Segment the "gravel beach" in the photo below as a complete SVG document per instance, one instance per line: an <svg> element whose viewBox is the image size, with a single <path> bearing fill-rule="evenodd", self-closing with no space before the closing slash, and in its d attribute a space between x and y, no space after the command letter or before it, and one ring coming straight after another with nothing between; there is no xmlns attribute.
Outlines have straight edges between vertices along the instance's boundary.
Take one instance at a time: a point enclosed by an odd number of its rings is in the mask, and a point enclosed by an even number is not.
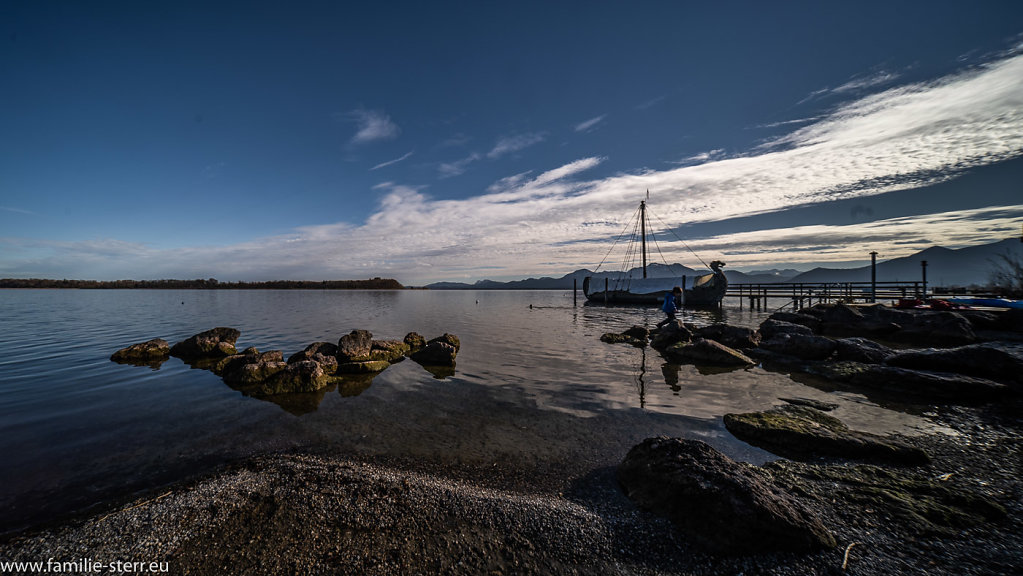
<svg viewBox="0 0 1023 576"><path fill-rule="evenodd" d="M1018 401L1007 405L966 408L935 408L927 417L955 432L903 439L931 453L932 465L897 470L908 477L949 482L997 502L1006 512L1005 518L940 534L919 533L914 524L867 506L848 506L833 499L834 482L799 476L798 496L820 516L839 542L838 548L811 554L771 554L742 557L713 556L692 545L667 520L636 507L618 488L613 467L594 470L582 477L561 477L513 468L453 466L418 462L362 461L336 455L291 453L263 455L229 466L205 477L161 488L134 500L118 503L105 510L6 538L0 549L0 560L26 562L103 562L111 573L110 562L135 562L118 567L178 574L887 574L1009 574L1023 571L1023 472ZM827 463L796 464L802 470Z"/></svg>

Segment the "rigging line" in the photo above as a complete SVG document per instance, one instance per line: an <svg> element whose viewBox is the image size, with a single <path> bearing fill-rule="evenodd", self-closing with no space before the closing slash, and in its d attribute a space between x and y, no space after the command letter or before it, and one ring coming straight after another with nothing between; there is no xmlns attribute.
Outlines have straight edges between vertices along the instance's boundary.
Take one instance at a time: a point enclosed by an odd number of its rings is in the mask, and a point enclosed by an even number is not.
<svg viewBox="0 0 1023 576"><path fill-rule="evenodd" d="M597 272L610 255L614 248L624 235L629 228L629 226L633 221L637 219L639 213L639 209L637 208L636 212L632 218L627 224L619 236L612 245L605 256L598 265L594 272L595 273Z"/></svg>
<svg viewBox="0 0 1023 576"><path fill-rule="evenodd" d="M673 235L702 263L705 267L710 268L710 266L680 237L657 215L651 213L663 226L666 229ZM649 213L649 206L648 211Z"/></svg>
<svg viewBox="0 0 1023 576"><path fill-rule="evenodd" d="M665 266L670 267L665 258L661 250L655 234L651 234L652 239L659 256L660 256L662 261L665 265Z"/></svg>

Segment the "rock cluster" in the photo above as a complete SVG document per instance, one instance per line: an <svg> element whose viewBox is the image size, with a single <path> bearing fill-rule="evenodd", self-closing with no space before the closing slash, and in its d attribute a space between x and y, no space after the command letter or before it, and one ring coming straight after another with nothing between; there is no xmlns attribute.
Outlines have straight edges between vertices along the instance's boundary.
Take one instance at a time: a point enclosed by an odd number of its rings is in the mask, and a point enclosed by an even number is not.
<svg viewBox="0 0 1023 576"><path fill-rule="evenodd" d="M231 386L255 397L270 397L288 394L316 392L336 383L346 375L357 374L374 375L408 356L436 374L440 370L453 370L460 343L456 336L448 333L428 341L416 333L410 333L402 340L375 340L368 330L355 330L341 337L336 344L328 342L314 342L285 361L283 353L278 350L261 352L254 348L248 348L239 353L234 346L241 332L233 328L219 327L195 335L170 347L165 340L155 339L129 346L114 353L110 360L122 363L156 365L173 355L199 367L207 368L219 375Z"/></svg>

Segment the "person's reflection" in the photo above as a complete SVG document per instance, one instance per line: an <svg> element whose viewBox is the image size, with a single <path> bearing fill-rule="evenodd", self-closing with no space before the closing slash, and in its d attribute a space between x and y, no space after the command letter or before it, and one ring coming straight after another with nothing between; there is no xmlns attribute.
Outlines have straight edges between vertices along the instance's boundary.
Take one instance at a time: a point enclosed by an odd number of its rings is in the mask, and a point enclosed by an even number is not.
<svg viewBox="0 0 1023 576"><path fill-rule="evenodd" d="M681 387L679 383L679 379L680 365L677 364L665 363L660 367L665 381L672 391L677 393L681 391Z"/></svg>

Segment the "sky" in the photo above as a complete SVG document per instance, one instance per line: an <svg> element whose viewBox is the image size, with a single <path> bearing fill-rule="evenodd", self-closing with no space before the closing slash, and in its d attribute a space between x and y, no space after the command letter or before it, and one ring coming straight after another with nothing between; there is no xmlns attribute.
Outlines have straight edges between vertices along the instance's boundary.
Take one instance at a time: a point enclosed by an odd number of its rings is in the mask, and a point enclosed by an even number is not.
<svg viewBox="0 0 1023 576"><path fill-rule="evenodd" d="M99 279L216 278L223 281L395 278L404 284L556 276L602 264L643 200L647 200L657 260L695 267L717 258L738 270L864 265L875 250L883 261L937 245L958 248L1019 236L1023 227L1023 1L706 2L672 1L302 2L66 2L12 0L0 5L0 277Z"/></svg>

